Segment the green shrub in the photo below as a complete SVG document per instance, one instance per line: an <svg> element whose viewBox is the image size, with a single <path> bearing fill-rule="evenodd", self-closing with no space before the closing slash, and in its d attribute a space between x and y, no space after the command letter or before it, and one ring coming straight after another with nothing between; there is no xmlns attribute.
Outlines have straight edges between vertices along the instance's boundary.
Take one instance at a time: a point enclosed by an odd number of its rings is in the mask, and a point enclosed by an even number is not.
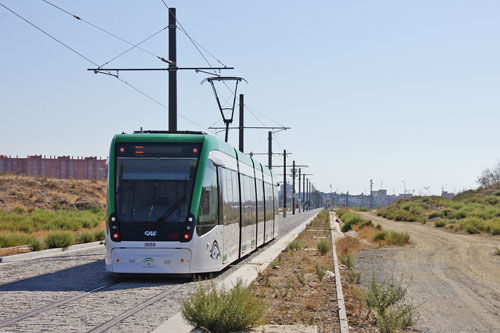
<svg viewBox="0 0 500 333"><path fill-rule="evenodd" d="M316 274L318 277L321 282L322 280L326 274L327 269L321 266L317 263L315 265L315 270ZM497 251L499 251L498 249L497 247ZM500 255L500 251L498 254Z"/></svg>
<svg viewBox="0 0 500 333"><path fill-rule="evenodd" d="M13 212L19 214L23 214L25 212L25 208L22 206L16 206L15 208L14 206Z"/></svg>
<svg viewBox="0 0 500 333"><path fill-rule="evenodd" d="M12 247L22 245L26 245L30 242L28 236L20 233L7 233L5 234L0 234L0 248Z"/></svg>
<svg viewBox="0 0 500 333"><path fill-rule="evenodd" d="M396 245L401 246L409 243L410 236L409 233L405 232L400 232L390 231L390 232L386 234L385 239L386 243L390 245Z"/></svg>
<svg viewBox="0 0 500 333"><path fill-rule="evenodd" d="M94 242L95 241L101 241L105 239L105 231L101 229L102 230L94 230L92 233Z"/></svg>
<svg viewBox="0 0 500 333"><path fill-rule="evenodd" d="M435 223L434 221L435 227L443 227L447 225L447 221L442 219L438 219L440 220L436 220Z"/></svg>
<svg viewBox="0 0 500 333"><path fill-rule="evenodd" d="M43 245L39 238L33 237L30 242L29 244L31 251L39 251L43 249Z"/></svg>
<svg viewBox="0 0 500 333"><path fill-rule="evenodd" d="M359 284L361 276L359 272L355 272L354 270L350 269L345 273L346 280L351 283Z"/></svg>
<svg viewBox="0 0 500 333"><path fill-rule="evenodd" d="M340 262L346 266L348 270L352 269L354 266L354 258L353 254L349 251L344 255L340 253L339 255L338 253L338 257L340 261Z"/></svg>
<svg viewBox="0 0 500 333"><path fill-rule="evenodd" d="M377 232L374 236L373 240L376 241L381 241L385 240L386 234L387 236L387 231L381 231Z"/></svg>
<svg viewBox="0 0 500 333"><path fill-rule="evenodd" d="M235 286L230 291L224 288L218 289L213 285L209 288L204 287L201 283L197 290L191 297L184 299L181 303L181 313L184 319L190 324L196 327L201 327L213 333L224 332L248 331L262 323L262 318L266 311L266 307L261 300L254 296L252 292L246 287L244 287L242 281L238 280Z"/></svg>
<svg viewBox="0 0 500 333"><path fill-rule="evenodd" d="M297 251L302 249L303 248L303 244L302 244L297 240L293 240L293 241L289 243L287 247L289 251Z"/></svg>
<svg viewBox="0 0 500 333"><path fill-rule="evenodd" d="M83 232L77 235L77 242L80 243L89 243L94 241L94 237L93 233L89 232Z"/></svg>
<svg viewBox="0 0 500 333"><path fill-rule="evenodd" d="M331 248L330 244L327 240L323 239L321 239L317 244L317 248L320 254L323 255L324 255L329 252Z"/></svg>
<svg viewBox="0 0 500 333"><path fill-rule="evenodd" d="M56 232L52 232L48 234L47 235L44 239L45 245L48 248L62 248L70 246L74 244L75 240L73 234L69 232L57 231Z"/></svg>

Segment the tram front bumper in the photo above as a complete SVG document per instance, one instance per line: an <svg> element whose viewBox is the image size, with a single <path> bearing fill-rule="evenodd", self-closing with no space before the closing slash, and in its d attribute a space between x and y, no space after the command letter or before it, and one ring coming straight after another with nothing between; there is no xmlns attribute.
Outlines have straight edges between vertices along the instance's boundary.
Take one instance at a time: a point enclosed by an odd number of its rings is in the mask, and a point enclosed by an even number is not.
<svg viewBox="0 0 500 333"><path fill-rule="evenodd" d="M111 252L111 261L112 271L116 273L147 273L170 274L183 274L190 273L191 253L190 249L168 248L114 248Z"/></svg>

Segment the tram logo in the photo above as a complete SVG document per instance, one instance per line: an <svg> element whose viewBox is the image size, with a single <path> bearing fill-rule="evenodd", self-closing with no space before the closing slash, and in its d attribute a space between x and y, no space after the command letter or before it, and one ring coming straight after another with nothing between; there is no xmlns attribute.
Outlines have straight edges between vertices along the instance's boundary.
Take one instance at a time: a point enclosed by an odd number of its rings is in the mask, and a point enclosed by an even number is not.
<svg viewBox="0 0 500 333"><path fill-rule="evenodd" d="M144 232L145 236L149 236L153 237L157 235L157 231L146 231Z"/></svg>
<svg viewBox="0 0 500 333"><path fill-rule="evenodd" d="M153 265L155 260L153 258L149 257L145 258L143 260L144 265L149 266Z"/></svg>
<svg viewBox="0 0 500 333"><path fill-rule="evenodd" d="M210 256L212 259L213 260L217 260L220 256L220 249L218 244L216 240L214 240L212 247L210 251Z"/></svg>

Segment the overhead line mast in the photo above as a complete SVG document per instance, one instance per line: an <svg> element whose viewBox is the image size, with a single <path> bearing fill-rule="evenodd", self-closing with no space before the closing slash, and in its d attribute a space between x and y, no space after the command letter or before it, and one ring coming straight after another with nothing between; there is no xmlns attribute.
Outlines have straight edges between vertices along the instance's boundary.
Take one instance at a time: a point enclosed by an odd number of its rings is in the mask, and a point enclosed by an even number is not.
<svg viewBox="0 0 500 333"><path fill-rule="evenodd" d="M177 67L176 35L177 28L176 9L174 8L169 8L169 23L168 27L169 35L169 59L166 59L159 57L160 60L169 64L167 68L106 68L100 67L87 69L88 71L92 71L97 74L108 74L103 72L104 71L111 72L116 71L117 73L121 71L169 71L169 84L168 95L169 99L168 108L168 128L170 132L177 132L177 70L193 70L197 72L203 72L207 70L223 70L234 69L234 67Z"/></svg>

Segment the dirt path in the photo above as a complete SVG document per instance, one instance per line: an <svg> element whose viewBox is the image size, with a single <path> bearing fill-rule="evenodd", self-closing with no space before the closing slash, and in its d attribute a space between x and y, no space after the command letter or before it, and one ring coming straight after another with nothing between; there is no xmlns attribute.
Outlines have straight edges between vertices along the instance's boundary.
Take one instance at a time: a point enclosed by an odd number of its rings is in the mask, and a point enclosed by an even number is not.
<svg viewBox="0 0 500 333"><path fill-rule="evenodd" d="M412 246L401 248L391 248L361 251L357 261L356 269L361 272L366 282L371 279L373 270L377 276L391 277L391 270L396 278L403 274L406 279L412 279L409 290L409 294L417 304L423 304L418 308L421 316L416 327L425 332L500 332L500 256L495 254L495 248L500 248L500 236L469 235L457 234L417 223L398 222L387 220L370 213L359 213L376 224L380 223L385 230L406 231L410 233Z"/></svg>

